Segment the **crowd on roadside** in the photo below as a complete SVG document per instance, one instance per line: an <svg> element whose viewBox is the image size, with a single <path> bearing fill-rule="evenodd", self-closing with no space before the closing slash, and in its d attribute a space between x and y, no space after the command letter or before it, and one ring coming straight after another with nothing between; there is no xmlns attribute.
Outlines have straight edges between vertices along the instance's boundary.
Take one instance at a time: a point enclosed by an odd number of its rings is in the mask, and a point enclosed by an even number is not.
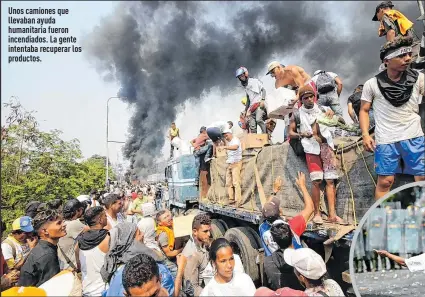
<svg viewBox="0 0 425 297"><path fill-rule="evenodd" d="M266 253L265 271L268 281L267 287L257 289L250 276L246 274L240 256L235 254L229 241L224 238L211 239L211 217L200 211L192 221L192 233L188 241L179 246L174 234L172 213L167 208L153 209L142 206L153 202L142 188L132 191L115 190L111 193L99 193L93 190L87 199L80 197L63 201L58 199L47 203L31 201L25 209L25 215L13 221L10 232L2 244L2 291L13 286L22 287L39 287L52 279L65 269L73 273L80 279L73 286L81 285L81 296L268 296L272 290L277 290L286 296L345 296L338 284L328 277L325 263L321 256L300 241L300 237L306 228L306 223L313 211L313 203L305 185L305 177L301 172L296 181L304 195L305 208L300 214L287 221L281 216L278 200L271 196L263 209L265 221L259 229ZM274 194L282 188L282 182L279 177L274 184ZM7 227L2 222L2 232Z"/></svg>
<svg viewBox="0 0 425 297"><path fill-rule="evenodd" d="M51 280L63 270L72 271L80 281L81 296L344 296L341 287L328 276L325 262L322 257L303 243L300 238L305 231L308 220L314 214L313 221L318 224L323 222L319 212L320 184L325 178L329 212L328 222L344 223L335 212L335 188L336 170L333 140L335 133L329 127L349 129L342 117L339 99L342 89L342 80L335 73L317 70L311 78L301 67L294 65L285 66L276 61L269 64L266 72L276 79L275 87L293 89L297 97L287 104L294 107L292 116L287 118L287 138L296 154L305 154L309 172L313 185L310 196L303 173L299 173L296 183L302 192L305 205L303 210L291 219L284 219L280 209L280 201L275 196L282 186L280 177L274 182L273 193L262 208L263 220L259 232L265 252L266 287L257 288L245 271L239 256L235 254L229 241L224 238L211 239L211 219L206 213L199 213L193 218L191 238L183 246L178 245L173 228L173 215L163 203L166 199L159 185L147 185L131 189L110 189L106 192L93 191L87 196L66 200L59 199L45 203L33 201L26 206L25 215L13 221L7 238L2 242L1 273L2 291L13 286L37 287ZM376 9L374 17L381 22L380 36L386 36L387 41L381 50L380 57L385 69L362 86L358 86L349 102L349 113L354 121L358 118L365 149L374 151L378 183L375 194L378 199L390 190L396 173L403 172L414 176L417 181L425 179L425 164L423 160L425 141L418 110L424 95L424 74L412 69L412 38L408 20L388 2L383 2ZM240 173L242 165L241 141L233 134L231 121L222 121L201 128L199 136L192 141L199 166L208 162L215 156L219 142L223 144L227 152L226 182L230 203L238 206L241 200ZM248 69L241 67L235 73L247 93L243 115L250 133L255 133L258 125L264 134L272 132L274 122L267 119L266 92L260 81L249 77ZM174 123L170 130L170 139L181 136ZM8 227L2 222L2 233ZM371 114L376 124L371 127ZM369 135L374 130L375 139Z"/></svg>

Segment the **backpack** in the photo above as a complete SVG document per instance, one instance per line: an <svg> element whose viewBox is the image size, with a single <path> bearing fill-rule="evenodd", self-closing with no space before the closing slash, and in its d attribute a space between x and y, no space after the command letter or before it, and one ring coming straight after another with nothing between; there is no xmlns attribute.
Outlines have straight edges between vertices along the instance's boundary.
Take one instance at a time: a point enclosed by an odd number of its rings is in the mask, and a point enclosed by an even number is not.
<svg viewBox="0 0 425 297"><path fill-rule="evenodd" d="M294 139L290 138L289 143L292 148L297 156L302 156L305 154L304 149L301 142L301 139ZM300 127L301 122L300 117L299 109L295 109L294 107L293 112L293 114L296 125L296 129L297 133L299 133ZM318 106L319 108L322 112L326 112L326 111L322 106Z"/></svg>
<svg viewBox="0 0 425 297"><path fill-rule="evenodd" d="M318 77L316 83L317 92L320 94L326 94L335 90L336 86L335 80L325 71L321 71L318 75Z"/></svg>

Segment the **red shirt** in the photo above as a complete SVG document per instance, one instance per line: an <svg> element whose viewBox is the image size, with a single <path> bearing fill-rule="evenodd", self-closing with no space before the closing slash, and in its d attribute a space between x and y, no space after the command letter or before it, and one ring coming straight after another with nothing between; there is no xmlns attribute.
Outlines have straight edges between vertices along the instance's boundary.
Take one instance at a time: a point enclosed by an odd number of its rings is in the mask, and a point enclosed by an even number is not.
<svg viewBox="0 0 425 297"><path fill-rule="evenodd" d="M210 139L209 138L207 134L202 133L200 134L199 134L197 138L194 139L190 142L192 142L195 149L195 150L199 150L201 146L205 145L206 140Z"/></svg>

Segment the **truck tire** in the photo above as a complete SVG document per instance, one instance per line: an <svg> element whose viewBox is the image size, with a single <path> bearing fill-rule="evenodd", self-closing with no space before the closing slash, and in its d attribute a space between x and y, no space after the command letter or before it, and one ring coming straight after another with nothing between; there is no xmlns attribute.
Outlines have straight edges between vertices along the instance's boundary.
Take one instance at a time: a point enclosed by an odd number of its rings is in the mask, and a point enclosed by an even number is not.
<svg viewBox="0 0 425 297"><path fill-rule="evenodd" d="M217 219L217 220L223 227L224 229L223 236L227 230L230 229L226 221L222 219Z"/></svg>
<svg viewBox="0 0 425 297"><path fill-rule="evenodd" d="M216 238L224 237L224 235L226 231L223 225L220 221L221 220L213 219L212 218L211 225L211 235L213 239L218 239Z"/></svg>
<svg viewBox="0 0 425 297"><path fill-rule="evenodd" d="M257 251L258 247L256 241L250 230L246 227L237 227L229 229L226 233L224 237L230 242L234 250L234 253L239 255L243 264L245 272L251 277L253 281L256 286L260 285L261 280L259 270L258 263L257 265L256 260L258 253Z"/></svg>

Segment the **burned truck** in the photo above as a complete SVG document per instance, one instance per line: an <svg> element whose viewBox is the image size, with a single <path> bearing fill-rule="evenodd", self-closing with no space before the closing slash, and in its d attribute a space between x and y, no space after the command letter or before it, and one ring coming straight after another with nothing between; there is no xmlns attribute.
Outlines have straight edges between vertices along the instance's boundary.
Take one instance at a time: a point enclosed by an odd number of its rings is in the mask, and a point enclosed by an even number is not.
<svg viewBox="0 0 425 297"><path fill-rule="evenodd" d="M241 176L242 202L239 208L228 206L227 191L225 185L226 155L219 156L211 161L208 170L201 171L199 189L195 184L196 171L194 155L183 155L169 161L165 170L165 174L169 190L169 205L174 214L179 215L193 208L209 213L213 219L212 234L213 238L224 237L231 242L235 251L241 257L245 270L257 285L265 284L263 269L263 249L259 234L259 226L262 222L261 209L272 191L272 186L276 177L280 176L283 181L282 190L276 195L280 199L284 217L291 218L304 208L303 198L295 183L298 171L304 172L309 177L305 156L296 156L288 142L272 145L256 145L263 135L258 134L245 134L242 141L244 145ZM307 245L323 256L327 262L330 275L341 284L344 271L348 270L348 255L354 228L375 200L374 196L376 179L373 154L364 150L360 137L341 137L335 140L337 157L339 165L339 178L336 182L337 200L336 204L337 212L349 225L345 226L326 222L322 225L315 225L309 222L302 239ZM413 181L409 177L401 175L396 177L397 182L394 186ZM321 193L321 211L326 214L326 193ZM307 177L307 188L311 189L311 181Z"/></svg>

